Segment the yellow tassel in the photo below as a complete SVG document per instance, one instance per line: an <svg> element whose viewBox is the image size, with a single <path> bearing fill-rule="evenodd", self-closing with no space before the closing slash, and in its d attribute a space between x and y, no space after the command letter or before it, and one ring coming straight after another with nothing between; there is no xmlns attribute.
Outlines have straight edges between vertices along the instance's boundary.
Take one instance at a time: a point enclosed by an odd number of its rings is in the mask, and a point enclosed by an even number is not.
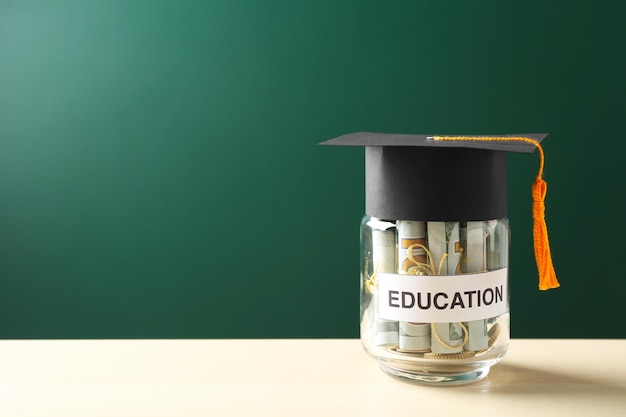
<svg viewBox="0 0 626 417"><path fill-rule="evenodd" d="M533 204L532 209L534 223L533 228L534 250L539 276L539 290L546 290L559 287L560 285L557 279L552 260L551 255L545 218L545 198L547 191L547 184L542 178L544 163L544 152L539 142L533 139L524 137L485 137L463 136L434 136L433 140L460 141L521 141L533 144L539 150L540 158L540 167L535 181L532 187Z"/></svg>

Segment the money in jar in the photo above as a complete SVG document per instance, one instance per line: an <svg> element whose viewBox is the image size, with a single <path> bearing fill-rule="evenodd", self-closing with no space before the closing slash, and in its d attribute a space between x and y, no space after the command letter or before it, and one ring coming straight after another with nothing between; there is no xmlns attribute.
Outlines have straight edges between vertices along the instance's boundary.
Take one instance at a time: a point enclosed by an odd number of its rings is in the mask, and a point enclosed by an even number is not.
<svg viewBox="0 0 626 417"><path fill-rule="evenodd" d="M507 217L506 152L529 153L540 148L541 168L534 187L542 187L543 152L540 145L546 134L486 136L443 136L360 132L341 136L322 144L327 145L365 147L365 212L361 224L361 303L360 328L362 345L384 372L394 377L418 383L436 385L459 385L484 379L506 353L510 336L508 287L509 223ZM536 251L540 290L559 286L550 258ZM535 229L540 232L534 243L546 247L547 233L543 214L535 212L542 206L533 206Z"/></svg>

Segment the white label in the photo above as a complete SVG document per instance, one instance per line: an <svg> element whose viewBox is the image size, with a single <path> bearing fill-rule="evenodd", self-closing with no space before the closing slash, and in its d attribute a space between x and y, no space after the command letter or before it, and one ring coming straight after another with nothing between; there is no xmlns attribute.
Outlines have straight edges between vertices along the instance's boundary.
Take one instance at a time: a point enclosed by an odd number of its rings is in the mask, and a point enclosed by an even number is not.
<svg viewBox="0 0 626 417"><path fill-rule="evenodd" d="M507 311L508 297L507 285L508 269L504 268L498 270L482 273L441 276L405 275L382 273L378 273L379 305L379 317L388 320L412 322L442 323L472 321L485 319L497 316Z"/></svg>

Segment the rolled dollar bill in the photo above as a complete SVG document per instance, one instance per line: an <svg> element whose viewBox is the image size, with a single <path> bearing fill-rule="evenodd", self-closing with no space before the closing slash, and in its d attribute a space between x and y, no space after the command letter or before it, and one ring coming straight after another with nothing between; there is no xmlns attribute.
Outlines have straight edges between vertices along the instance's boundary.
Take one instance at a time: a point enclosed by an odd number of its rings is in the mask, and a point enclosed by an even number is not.
<svg viewBox="0 0 626 417"><path fill-rule="evenodd" d="M485 226L487 234L486 241L486 261L487 269L489 270L498 269L493 266L499 263L499 260L494 257L495 252L498 245L495 237L498 221L496 220L485 221Z"/></svg>
<svg viewBox="0 0 626 417"><path fill-rule="evenodd" d="M374 274L381 273L394 273L396 268L396 231L391 222L384 222L377 219L372 219L370 223L376 222L372 226L372 257ZM378 308L378 294L374 292L374 305L375 309L374 316L374 344L377 346L397 346L399 343L399 326L397 321L384 320L379 317Z"/></svg>
<svg viewBox="0 0 626 417"><path fill-rule="evenodd" d="M487 267L489 271L503 268L508 265L509 230L505 220L492 220L487 222L486 222L488 231L487 244Z"/></svg>
<svg viewBox="0 0 626 417"><path fill-rule="evenodd" d="M432 326L431 349L433 353L440 354L446 354L462 352L464 343L466 337L465 333L467 330L459 323L434 323Z"/></svg>
<svg viewBox="0 0 626 417"><path fill-rule="evenodd" d="M446 222L446 231L447 253L448 275L456 275L461 273L461 265L462 247L460 237L460 223L456 222Z"/></svg>
<svg viewBox="0 0 626 417"><path fill-rule="evenodd" d="M374 270L378 272L389 273L395 273L396 261L396 234L394 229L389 229L385 230L372 230L372 247L373 245L372 257Z"/></svg>
<svg viewBox="0 0 626 417"><path fill-rule="evenodd" d="M427 222L428 248L431 254L433 265L437 275L455 275L461 273L460 266L461 257L460 226L458 222Z"/></svg>
<svg viewBox="0 0 626 417"><path fill-rule="evenodd" d="M415 244L426 246L426 223L421 221L406 221L398 220L397 225L398 253L398 273L403 274L420 274L422 271L418 265L409 258L408 253L408 249ZM424 249L413 247L411 250L412 257L415 261L426 264L426 254Z"/></svg>
<svg viewBox="0 0 626 417"><path fill-rule="evenodd" d="M468 222L463 232L464 236L466 260L461 267L463 272L468 273L487 272L487 248L486 241L489 224L489 222ZM487 332L487 320L471 321L466 323L469 335L468 343L463 347L467 351L478 351L487 349L489 340L489 336Z"/></svg>
<svg viewBox="0 0 626 417"><path fill-rule="evenodd" d="M469 337L468 342L464 348L467 351L479 351L487 349L489 345L488 322L487 320L478 320L472 321L466 323L467 331L468 329Z"/></svg>
<svg viewBox="0 0 626 417"><path fill-rule="evenodd" d="M451 223L428 221L427 226L428 248L432 257L432 261L438 275L448 275L449 268L448 267L448 248L446 228L448 224L453 224Z"/></svg>
<svg viewBox="0 0 626 417"><path fill-rule="evenodd" d="M375 329L374 344L377 346L397 346L399 337L399 325L397 321L392 321L381 319L377 317L375 324Z"/></svg>
<svg viewBox="0 0 626 417"><path fill-rule="evenodd" d="M461 265L463 273L471 273L484 272L487 270L486 265L486 236L484 222L467 222L465 227L463 228L465 245L465 260Z"/></svg>
<svg viewBox="0 0 626 417"><path fill-rule="evenodd" d="M509 233L508 225L505 220L493 220L485 222L488 233L486 245L487 259L487 268L489 271L496 270L507 267L508 263ZM498 338L500 334L500 325L496 322L497 316L485 321L486 324L494 323L489 329L487 325L481 331L487 332L488 342L488 347L492 346ZM484 343L476 347L484 347ZM480 329L475 330L480 332Z"/></svg>
<svg viewBox="0 0 626 417"><path fill-rule="evenodd" d="M399 220L397 223L397 245L398 243L397 270L399 274L420 274L424 273L423 268L416 264L414 261L424 264L427 262L425 249L417 247L415 247L416 244L426 246L426 222L418 221L405 221ZM418 323L400 322L399 350L409 352L422 352L429 351L430 347L430 325L427 323ZM409 256L409 248L411 248L411 256Z"/></svg>
<svg viewBox="0 0 626 417"><path fill-rule="evenodd" d="M410 352L426 352L430 351L431 339L430 324L426 323L421 323L399 322L399 351Z"/></svg>
<svg viewBox="0 0 626 417"><path fill-rule="evenodd" d="M461 253L460 235L459 234L460 224L457 222L427 222L428 236L428 248L433 258L433 263L436 269L441 271L440 275L455 275L458 271ZM432 325L431 338L431 348L433 353L440 354L448 354L457 353L462 351L465 337L465 330L459 323L435 323Z"/></svg>

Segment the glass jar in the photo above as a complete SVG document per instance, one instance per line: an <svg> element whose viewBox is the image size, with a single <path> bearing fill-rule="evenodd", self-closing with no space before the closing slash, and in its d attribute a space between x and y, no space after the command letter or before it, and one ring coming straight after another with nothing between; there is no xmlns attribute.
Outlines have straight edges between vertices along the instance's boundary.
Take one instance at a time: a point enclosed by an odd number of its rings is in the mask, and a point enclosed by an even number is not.
<svg viewBox="0 0 626 417"><path fill-rule="evenodd" d="M365 215L361 224L361 318L360 331L362 345L369 354L378 360L381 369L388 374L407 380L429 384L452 385L478 381L487 375L491 366L497 363L506 353L509 339L508 272L509 227L507 218L495 220L458 222L385 220Z"/></svg>

